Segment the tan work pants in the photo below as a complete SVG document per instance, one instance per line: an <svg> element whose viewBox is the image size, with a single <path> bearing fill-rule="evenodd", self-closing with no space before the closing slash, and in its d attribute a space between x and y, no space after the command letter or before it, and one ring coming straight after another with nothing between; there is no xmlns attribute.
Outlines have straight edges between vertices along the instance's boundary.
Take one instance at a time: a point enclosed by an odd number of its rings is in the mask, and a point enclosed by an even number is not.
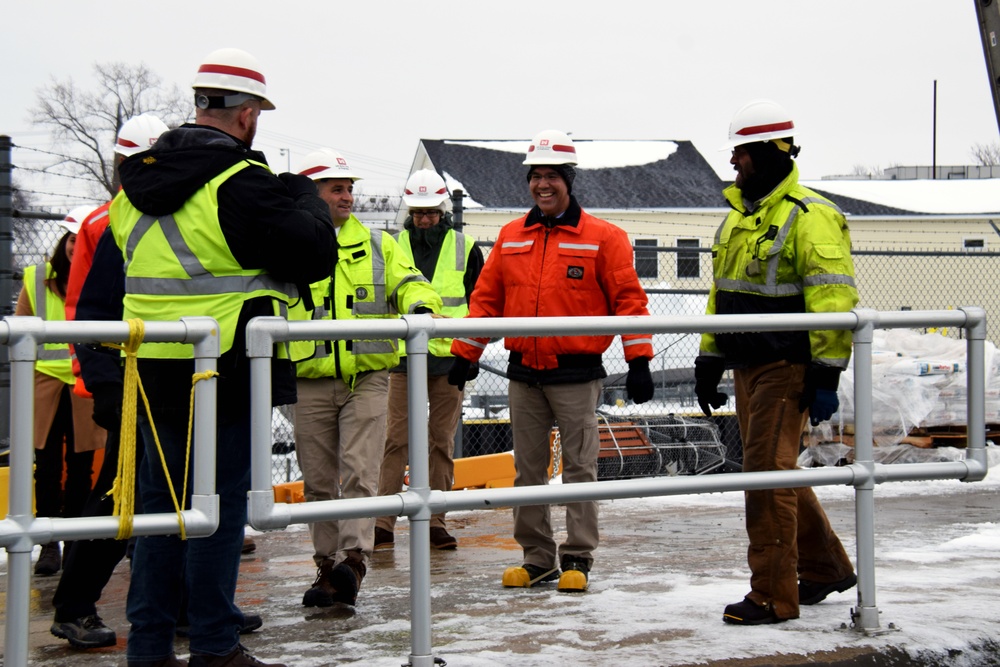
<svg viewBox="0 0 1000 667"><path fill-rule="evenodd" d="M597 480L597 460L599 452L599 433L595 410L602 388L600 379L585 383L533 386L515 380L508 383L516 474L514 486L523 486L547 484L550 458L550 431L558 422L562 459L562 483L592 482ZM570 503L566 505L567 540L557 547L553 537L549 505L522 506L514 508L514 536L523 549L523 563L553 569L565 555L577 556L592 564L593 552L599 544L598 507L595 501Z"/></svg>
<svg viewBox="0 0 1000 667"><path fill-rule="evenodd" d="M462 409L463 393L454 386L449 384L447 376L427 377L428 396L429 402L428 427L429 483L432 490L451 491L454 477L454 440ZM407 373L389 373L388 418L386 442L379 485L379 495L388 495L398 493L402 490L409 453ZM393 532L397 516L381 516L376 521L376 526ZM445 528L445 513L431 515L430 526Z"/></svg>
<svg viewBox="0 0 1000 667"><path fill-rule="evenodd" d="M295 408L296 453L304 482L304 493L307 501L371 497L375 496L385 440L388 383L387 370L362 373L356 381L353 392L343 380L330 378L312 379L298 378L298 401ZM343 561L351 551L362 553L366 564L374 546L374 518L316 522L309 525L315 551L314 560L318 566L325 560Z"/></svg>

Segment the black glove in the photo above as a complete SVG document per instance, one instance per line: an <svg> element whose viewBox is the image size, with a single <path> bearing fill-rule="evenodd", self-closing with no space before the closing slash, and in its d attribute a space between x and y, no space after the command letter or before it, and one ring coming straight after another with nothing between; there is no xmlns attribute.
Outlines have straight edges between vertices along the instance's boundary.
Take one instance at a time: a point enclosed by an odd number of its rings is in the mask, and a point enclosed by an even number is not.
<svg viewBox="0 0 1000 667"><path fill-rule="evenodd" d="M95 386L91 390L94 398L93 421L99 426L110 431L120 431L122 416L123 388L121 384L106 383Z"/></svg>
<svg viewBox="0 0 1000 667"><path fill-rule="evenodd" d="M448 383L455 386L462 392L466 382L476 378L478 375L478 364L473 364L468 360L457 355L454 359L452 366L448 374Z"/></svg>
<svg viewBox="0 0 1000 667"><path fill-rule="evenodd" d="M654 386L651 374L649 368L649 359L642 357L638 357L628 362L629 368L626 379L626 390L627 396L633 400L637 405L648 401L654 396Z"/></svg>
<svg viewBox="0 0 1000 667"><path fill-rule="evenodd" d="M292 198L297 199L301 196L308 194L318 196L318 191L314 181L306 176L289 172L285 172L277 175L277 176L287 188Z"/></svg>
<svg viewBox="0 0 1000 667"><path fill-rule="evenodd" d="M810 422L814 427L823 421L829 420L839 407L839 400L837 396L841 369L813 363L807 369L805 374L803 391L799 403L799 412L810 409Z"/></svg>
<svg viewBox="0 0 1000 667"><path fill-rule="evenodd" d="M695 361L695 391L699 405L707 418L712 416L711 408L719 408L725 405L729 398L727 394L718 391L718 386L725 369L725 363L722 357L699 355Z"/></svg>

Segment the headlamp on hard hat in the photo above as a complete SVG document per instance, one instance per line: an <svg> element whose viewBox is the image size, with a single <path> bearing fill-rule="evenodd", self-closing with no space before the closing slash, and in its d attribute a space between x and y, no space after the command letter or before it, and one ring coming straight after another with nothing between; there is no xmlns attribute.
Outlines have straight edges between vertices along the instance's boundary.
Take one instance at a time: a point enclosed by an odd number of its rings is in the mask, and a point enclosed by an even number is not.
<svg viewBox="0 0 1000 667"><path fill-rule="evenodd" d="M230 95L212 96L200 93L195 93L195 104L198 109L209 109L232 108L237 107L250 100L261 100L257 96L246 93L235 93Z"/></svg>

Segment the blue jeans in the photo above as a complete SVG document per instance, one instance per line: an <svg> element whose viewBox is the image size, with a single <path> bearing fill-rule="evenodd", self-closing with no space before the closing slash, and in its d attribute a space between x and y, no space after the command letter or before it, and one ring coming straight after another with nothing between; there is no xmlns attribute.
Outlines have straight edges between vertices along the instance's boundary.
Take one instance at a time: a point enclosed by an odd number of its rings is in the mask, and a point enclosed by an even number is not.
<svg viewBox="0 0 1000 667"><path fill-rule="evenodd" d="M140 537L137 543L132 563L132 574L127 603L127 617L131 624L126 654L129 661L152 661L164 659L172 654L175 628L181 601L181 587L186 586L189 601L187 614L190 625L190 647L192 654L225 655L236 649L243 617L234 602L247 510L247 494L250 484L250 425L249 412L235 420L219 415L218 426L216 489L220 497L220 525L212 536L182 541L177 535ZM145 513L174 512L174 507L149 422L140 416L140 429L146 449L138 480ZM155 425L178 497L183 484L188 418L186 410L154 409ZM194 471L188 482L188 500Z"/></svg>

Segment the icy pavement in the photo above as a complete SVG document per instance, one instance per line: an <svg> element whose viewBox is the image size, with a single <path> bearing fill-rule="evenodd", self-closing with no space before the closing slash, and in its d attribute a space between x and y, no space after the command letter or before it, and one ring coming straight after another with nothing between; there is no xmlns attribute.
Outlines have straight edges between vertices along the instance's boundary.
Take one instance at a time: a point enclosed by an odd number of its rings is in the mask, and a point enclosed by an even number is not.
<svg viewBox="0 0 1000 667"><path fill-rule="evenodd" d="M801 608L801 618L777 625L753 627L728 626L721 621L723 606L741 599L748 590L742 492L601 502L602 543L587 594L561 594L552 586L533 589L503 589L499 582L504 567L520 563L520 551L511 536L511 510L452 513L448 525L460 542L458 551L432 553L433 653L452 666L620 666L858 664L996 665L1000 622L1000 468L993 468L985 482L967 484L955 481L888 483L876 488L876 601L884 633L870 636L849 628L851 607L857 603L855 590L833 595L819 605ZM395 551L376 553L355 608L305 609L300 599L314 577L308 533L302 525L266 534L254 533L258 551L243 560L238 601L245 610L264 615L265 627L243 640L258 658L301 667L338 666L396 667L409 661L408 523L400 521ZM55 578L33 578L30 658L33 665L124 665L124 596L130 571L123 562L99 607L104 620L119 633L119 646L90 652L73 651L48 633ZM855 553L853 488L827 487L816 489L850 555ZM0 562L0 585L6 590L6 562ZM554 508L557 529L562 525L563 508ZM178 655L187 654L186 640L176 641ZM997 448L991 447L993 466L1000 464Z"/></svg>

